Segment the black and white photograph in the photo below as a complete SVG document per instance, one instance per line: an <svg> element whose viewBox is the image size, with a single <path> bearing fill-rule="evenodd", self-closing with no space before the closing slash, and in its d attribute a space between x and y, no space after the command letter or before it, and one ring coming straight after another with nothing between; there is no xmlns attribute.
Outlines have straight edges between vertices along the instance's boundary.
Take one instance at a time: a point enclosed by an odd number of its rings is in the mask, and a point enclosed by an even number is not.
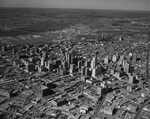
<svg viewBox="0 0 150 119"><path fill-rule="evenodd" d="M150 0L0 0L0 119L150 119Z"/></svg>

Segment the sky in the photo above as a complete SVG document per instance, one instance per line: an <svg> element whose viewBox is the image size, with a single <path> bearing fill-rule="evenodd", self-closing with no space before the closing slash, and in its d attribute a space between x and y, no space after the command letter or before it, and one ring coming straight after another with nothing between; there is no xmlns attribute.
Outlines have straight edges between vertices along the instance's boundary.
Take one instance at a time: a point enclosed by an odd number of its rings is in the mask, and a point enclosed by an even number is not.
<svg viewBox="0 0 150 119"><path fill-rule="evenodd" d="M124 10L139 10L150 11L150 0L0 0L0 7L27 7L48 8L72 8L89 9L107 9Z"/></svg>

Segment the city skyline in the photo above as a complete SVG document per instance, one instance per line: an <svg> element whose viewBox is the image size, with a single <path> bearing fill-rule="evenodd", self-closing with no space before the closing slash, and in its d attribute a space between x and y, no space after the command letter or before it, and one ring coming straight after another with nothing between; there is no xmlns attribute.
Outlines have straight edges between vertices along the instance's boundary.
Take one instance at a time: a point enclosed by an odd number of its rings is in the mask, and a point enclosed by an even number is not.
<svg viewBox="0 0 150 119"><path fill-rule="evenodd" d="M91 0L93 1L89 0L29 0L25 1L21 0L1 0L0 5L0 7L22 7L39 8L69 8L86 9L100 9L123 10L131 10L146 11L150 11L150 1L148 0Z"/></svg>

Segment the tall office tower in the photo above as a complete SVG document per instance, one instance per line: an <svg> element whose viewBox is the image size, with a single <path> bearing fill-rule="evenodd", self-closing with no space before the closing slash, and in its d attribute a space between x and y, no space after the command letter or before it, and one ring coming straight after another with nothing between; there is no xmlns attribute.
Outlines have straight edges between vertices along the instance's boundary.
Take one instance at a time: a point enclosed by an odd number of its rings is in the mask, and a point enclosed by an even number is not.
<svg viewBox="0 0 150 119"><path fill-rule="evenodd" d="M45 63L46 65L45 66L48 70L48 71L52 72L53 70L53 64L50 60Z"/></svg>
<svg viewBox="0 0 150 119"><path fill-rule="evenodd" d="M73 62L71 63L77 65L78 65L79 58L78 57L73 55L75 57L72 57Z"/></svg>
<svg viewBox="0 0 150 119"><path fill-rule="evenodd" d="M65 52L65 59L67 62L68 58L68 52Z"/></svg>
<svg viewBox="0 0 150 119"><path fill-rule="evenodd" d="M43 56L41 59L41 66L44 66L45 64L45 58Z"/></svg>
<svg viewBox="0 0 150 119"><path fill-rule="evenodd" d="M80 69L82 65L82 60L78 61L78 68Z"/></svg>
<svg viewBox="0 0 150 119"><path fill-rule="evenodd" d="M96 68L92 70L92 77L96 77L95 78L99 75L100 75L102 70L101 66L97 66Z"/></svg>
<svg viewBox="0 0 150 119"><path fill-rule="evenodd" d="M75 73L76 71L75 64L70 64L70 71L69 69L70 73Z"/></svg>
<svg viewBox="0 0 150 119"><path fill-rule="evenodd" d="M96 69L92 69L92 77L96 77Z"/></svg>
<svg viewBox="0 0 150 119"><path fill-rule="evenodd" d="M118 61L119 56L118 51L115 56L116 56L116 57Z"/></svg>
<svg viewBox="0 0 150 119"><path fill-rule="evenodd" d="M58 69L61 64L61 60L59 59L57 59L55 63L55 64Z"/></svg>
<svg viewBox="0 0 150 119"><path fill-rule="evenodd" d="M27 63L25 66L27 72L31 72L35 70L35 65L32 63Z"/></svg>
<svg viewBox="0 0 150 119"><path fill-rule="evenodd" d="M87 61L85 61L85 66L87 67L91 67L91 61L89 60Z"/></svg>
<svg viewBox="0 0 150 119"><path fill-rule="evenodd" d="M82 76L85 75L85 67L82 66L81 69L81 74Z"/></svg>
<svg viewBox="0 0 150 119"><path fill-rule="evenodd" d="M129 68L128 72L132 74L134 71L134 66L130 65L129 64Z"/></svg>
<svg viewBox="0 0 150 119"><path fill-rule="evenodd" d="M69 54L70 65L71 64L73 64L73 54Z"/></svg>
<svg viewBox="0 0 150 119"><path fill-rule="evenodd" d="M93 57L92 61L91 62L91 68L94 69L96 68L97 62L97 57Z"/></svg>
<svg viewBox="0 0 150 119"><path fill-rule="evenodd" d="M66 55L66 60L68 63L68 67L70 67L70 64L74 63L73 62L73 55L72 54L67 52Z"/></svg>
<svg viewBox="0 0 150 119"><path fill-rule="evenodd" d="M91 76L92 75L92 71L87 67L85 69L85 75L87 76Z"/></svg>
<svg viewBox="0 0 150 119"><path fill-rule="evenodd" d="M68 69L68 65L67 61L62 61L62 65L64 70L67 70Z"/></svg>
<svg viewBox="0 0 150 119"><path fill-rule="evenodd" d="M46 51L42 51L42 57L46 59L48 56L47 57L47 52Z"/></svg>
<svg viewBox="0 0 150 119"><path fill-rule="evenodd" d="M129 84L134 84L136 82L136 78L134 76L130 75L129 76Z"/></svg>

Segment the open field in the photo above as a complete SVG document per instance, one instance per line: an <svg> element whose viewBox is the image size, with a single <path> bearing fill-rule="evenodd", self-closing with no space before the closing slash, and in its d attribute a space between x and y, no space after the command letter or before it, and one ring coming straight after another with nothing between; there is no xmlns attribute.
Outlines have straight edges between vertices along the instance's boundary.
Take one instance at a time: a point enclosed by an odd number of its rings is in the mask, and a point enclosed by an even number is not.
<svg viewBox="0 0 150 119"><path fill-rule="evenodd" d="M18 40L11 40L13 38L6 38L10 40L8 41L4 41L7 43L18 43L19 40L18 35L19 36L25 36L25 37L29 35L46 34L46 32L57 31L69 28L77 24L81 24L89 27L91 31L96 31L94 32L98 35L95 37L100 36L102 36L102 33L107 33L108 37L116 35L128 35L139 34L148 33L146 32L150 30L150 12L126 11L118 11L112 10L114 11L106 10L89 10L83 9L85 10L77 9L56 9L30 8L0 8L0 36L2 39L8 36L15 38L13 39L18 39ZM58 36L62 33L56 34L54 38L52 34L48 35L43 36L45 37L39 38L33 38L32 40L27 38L26 40L22 41L22 43L32 41L46 41L58 39L57 36Z"/></svg>

